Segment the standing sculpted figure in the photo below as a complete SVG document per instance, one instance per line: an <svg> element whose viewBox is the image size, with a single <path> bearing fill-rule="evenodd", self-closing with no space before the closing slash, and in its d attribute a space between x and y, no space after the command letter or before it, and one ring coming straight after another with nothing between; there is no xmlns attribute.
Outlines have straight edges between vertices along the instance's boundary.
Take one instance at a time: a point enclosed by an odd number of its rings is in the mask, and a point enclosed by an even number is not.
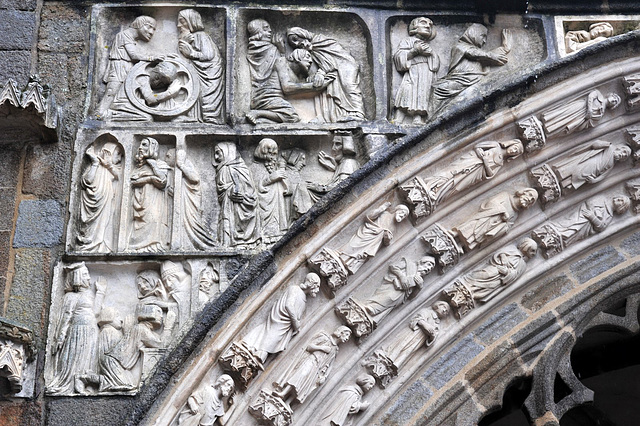
<svg viewBox="0 0 640 426"><path fill-rule="evenodd" d="M108 67L103 79L107 86L105 93L100 103L97 108L96 113L98 119L108 119L108 110L119 91L123 90L122 86L129 72L134 64L140 61L148 61L150 62L162 60L164 56L152 56L145 52L144 48L137 42L142 41L146 43L150 41L155 31L156 26L156 22L153 18L146 16L139 16L132 22L131 27L117 34L110 49Z"/></svg>
<svg viewBox="0 0 640 426"><path fill-rule="evenodd" d="M323 195L331 190L357 170L360 166L356 158L356 147L352 135L346 135L336 134L334 137L331 152L334 155L329 155L323 151L318 152L318 161L322 167L334 173L330 181L326 184L319 184L315 182L308 182L308 187L312 201L317 201Z"/></svg>
<svg viewBox="0 0 640 426"><path fill-rule="evenodd" d="M590 24L589 31L580 30L576 31L568 31L565 36L565 42L566 52L569 53L576 52L584 48L606 39L607 38L612 36L614 32L613 26L607 22L599 22L591 25Z"/></svg>
<svg viewBox="0 0 640 426"><path fill-rule="evenodd" d="M98 370L98 347L99 331L97 321L97 317L100 313L106 290L106 281L100 277L95 284L95 294L91 287L91 278L86 265L82 262L69 265L65 267L67 274L63 302L54 337L55 341L51 349L53 358L54 372L53 380L47 386L48 394L69 395L82 390L76 389L75 382L77 377L85 374L96 374Z"/></svg>
<svg viewBox="0 0 640 426"><path fill-rule="evenodd" d="M210 298L220 292L220 274L211 263L207 263L206 267L201 271L198 283L198 305L201 309L210 299Z"/></svg>
<svg viewBox="0 0 640 426"><path fill-rule="evenodd" d="M232 396L235 390L235 385L233 380L229 375L223 374L212 384L207 385L204 389L199 390L191 394L185 406L179 415L177 424L181 426L213 426L219 418L223 417L225 413L224 404L224 399Z"/></svg>
<svg viewBox="0 0 640 426"><path fill-rule="evenodd" d="M191 286L191 277L184 269L181 263L177 263L167 260L162 263L161 268L161 277L169 296L177 303L178 311L178 323L181 328L186 324L190 316Z"/></svg>
<svg viewBox="0 0 640 426"><path fill-rule="evenodd" d="M244 161L238 152L235 144L231 142L221 142L214 147L214 165L216 169L216 186L220 208L218 230L218 242L224 246L231 247L241 245L249 246L256 243L259 237L259 231L258 198L251 174Z"/></svg>
<svg viewBox="0 0 640 426"><path fill-rule="evenodd" d="M502 192L483 202L478 212L469 220L461 225L453 228L453 231L468 251L473 249L486 241L498 238L506 234L513 226L520 210L525 209L534 204L537 199L537 192L531 188L524 188L526 189L516 191L513 195L507 192Z"/></svg>
<svg viewBox="0 0 640 426"><path fill-rule="evenodd" d="M282 156L286 162L285 170L290 187L289 208L288 206L290 222L293 222L309 210L313 205L313 201L309 189L309 184L302 178L301 171L306 165L306 154L304 150L297 148L293 148L282 152Z"/></svg>
<svg viewBox="0 0 640 426"><path fill-rule="evenodd" d="M408 28L409 36L400 42L393 57L394 64L398 72L403 74L402 81L395 98L395 108L394 121L401 124L406 118L413 118L413 124L423 124L428 116L432 84L440 67L440 59L428 43L436 37L436 32L431 19L424 17L420 17L412 20Z"/></svg>
<svg viewBox="0 0 640 426"><path fill-rule="evenodd" d="M263 163L264 167L259 169L254 177L258 192L263 242L267 244L272 243L287 232L290 223L288 206L284 197L290 194L290 189L285 168L278 155L278 144L272 139L264 138L259 143L254 152L255 159Z"/></svg>
<svg viewBox="0 0 640 426"><path fill-rule="evenodd" d="M119 144L112 142L106 142L102 147L99 155L95 153L93 145L86 150L86 155L92 163L85 169L81 179L80 222L78 233L76 237L78 249L87 252L99 252L103 253L112 251L114 228L115 223L113 219L116 214L118 206L116 204L119 192L118 182L121 176L122 168L122 149Z"/></svg>
<svg viewBox="0 0 640 426"><path fill-rule="evenodd" d="M492 66L504 66L508 61L507 55L511 49L510 31L502 30L502 45L491 51L482 51L487 39L487 28L480 24L475 23L470 25L457 43L452 49L448 73L443 79L435 83L432 98L433 113L437 112L444 106L446 102L455 97L467 88L479 82L482 77L488 73L488 68Z"/></svg>
<svg viewBox="0 0 640 426"><path fill-rule="evenodd" d="M186 9L179 12L177 25L179 33L178 49L185 58L189 59L196 70L200 81L200 113L202 121L218 124L224 124L224 68L219 50L208 34L204 32L204 27L201 15L193 9Z"/></svg>
<svg viewBox="0 0 640 426"><path fill-rule="evenodd" d="M352 424L348 417L356 414L367 409L370 404L362 400L363 396L374 387L375 383L374 377L370 375L365 375L360 377L356 381L356 385L352 385L341 389L337 394L332 404L329 405L330 410L323 417L323 424L327 424L333 426L346 426Z"/></svg>
<svg viewBox="0 0 640 426"><path fill-rule="evenodd" d="M315 97L317 117L325 122L342 122L365 119L363 98L360 86L360 66L349 52L335 40L320 34L314 34L300 27L292 27L287 32L287 38L290 45L295 49L304 49L309 51L318 70L314 78L314 85L325 84L326 80L330 79L325 91Z"/></svg>
<svg viewBox="0 0 640 426"><path fill-rule="evenodd" d="M286 349L292 337L297 334L301 326L301 320L306 308L307 296L316 297L320 287L320 279L318 275L312 272L306 275L305 279L300 285L291 285L272 307L270 314L265 322L255 327L242 339L252 350L259 359L264 363L269 355L281 352Z"/></svg>
<svg viewBox="0 0 640 426"><path fill-rule="evenodd" d="M340 326L330 335L323 331L315 335L310 343L300 355L296 362L292 362L291 366L281 379L274 383L277 390L272 393L285 401L290 398L300 403L304 402L309 395L326 381L338 352L338 344L347 342L351 335L351 330L345 326Z"/></svg>
<svg viewBox="0 0 640 426"><path fill-rule="evenodd" d="M215 245L215 241L211 236L211 231L204 225L203 220L201 181L200 175L194 164L187 156L186 150L179 147L177 151L173 149L169 150L166 155L167 162L169 166L178 168L182 173L181 212L183 228L189 239L196 248L203 249L209 248Z"/></svg>
<svg viewBox="0 0 640 426"><path fill-rule="evenodd" d="M607 109L615 109L620 105L621 101L620 97L615 93L610 93L605 96L598 90L593 90L585 97L571 101L551 109L542 114L542 124L548 136L563 135L571 134L576 131L595 127L603 117Z"/></svg>
<svg viewBox="0 0 640 426"><path fill-rule="evenodd" d="M169 239L169 195L166 190L170 167L163 161L158 159L159 153L159 145L156 139L146 138L141 141L135 158L136 164L131 176L133 212L133 223L129 246L130 250L158 252L166 249Z"/></svg>
<svg viewBox="0 0 640 426"><path fill-rule="evenodd" d="M159 307L163 315L163 336L166 340L170 337L178 317L178 308L175 299L170 300L169 295L159 273L154 270L145 270L138 273L136 280L136 285L138 292L138 299L137 309L141 309L145 306L152 305Z"/></svg>

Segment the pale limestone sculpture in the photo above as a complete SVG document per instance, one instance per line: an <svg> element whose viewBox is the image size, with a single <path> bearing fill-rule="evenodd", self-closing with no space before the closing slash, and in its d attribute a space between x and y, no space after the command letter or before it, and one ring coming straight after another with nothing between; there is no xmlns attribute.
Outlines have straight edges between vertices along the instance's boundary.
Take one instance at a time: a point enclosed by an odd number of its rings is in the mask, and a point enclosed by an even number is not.
<svg viewBox="0 0 640 426"><path fill-rule="evenodd" d="M560 158L532 169L531 174L537 185L543 191L542 202L548 202L557 201L561 193L577 189L586 184L592 184L602 181L614 167L615 163L627 160L631 154L631 148L625 145L615 145L608 142L599 140L576 147Z"/></svg>
<svg viewBox="0 0 640 426"><path fill-rule="evenodd" d="M291 285L272 307L269 315L265 322L255 327L242 339L264 364L269 354L275 354L285 350L293 336L297 333L301 326L301 320L306 308L307 296L315 297L319 291L320 279L316 273L308 273L301 285Z"/></svg>
<svg viewBox="0 0 640 426"><path fill-rule="evenodd" d="M220 292L220 277L219 273L209 261L203 270L201 271L199 279L198 305L201 309L212 297Z"/></svg>
<svg viewBox="0 0 640 426"><path fill-rule="evenodd" d="M216 169L216 186L220 208L218 230L218 242L227 247L235 247L239 246L250 247L257 244L260 229L258 210L258 197L252 177L244 161L238 152L235 144L231 142L221 142L214 147L214 165Z"/></svg>
<svg viewBox="0 0 640 426"><path fill-rule="evenodd" d="M233 380L230 376L223 374L212 384L207 385L204 389L199 390L190 395L185 406L180 413L178 419L177 424L181 426L190 426L211 425L218 424L216 421L225 415L224 401L227 397L230 405L230 397L235 393L235 385Z"/></svg>
<svg viewBox="0 0 640 426"><path fill-rule="evenodd" d="M614 214L622 214L626 212L631 204L629 198L623 195L616 195L609 200L604 196L598 195L586 201L573 213L554 221L550 221L532 232L532 236L538 243L543 250L543 254L548 258L562 251L567 247L596 233L602 232L611 223Z"/></svg>
<svg viewBox="0 0 640 426"><path fill-rule="evenodd" d="M318 161L321 166L334 173L332 179L326 184L320 184L313 182L308 182L309 193L313 202L317 201L323 195L331 190L357 170L360 166L356 158L357 153L355 143L352 134L348 133L335 133L331 151L333 155L329 155L322 151L318 152Z"/></svg>
<svg viewBox="0 0 640 426"><path fill-rule="evenodd" d="M293 222L309 210L313 205L313 201L309 189L309 184L302 178L301 171L306 165L306 155L305 151L299 148L291 148L293 149L283 151L281 154L286 163L285 168L286 178L289 185L290 194L287 198L290 222Z"/></svg>
<svg viewBox="0 0 640 426"><path fill-rule="evenodd" d="M115 141L110 140L101 145L99 154L95 152L95 144L87 148L85 154L91 162L85 169L80 182L81 192L80 196L78 233L76 237L78 251L106 253L114 251L114 228L117 224L114 218L117 214L122 168L122 161L123 151L121 145Z"/></svg>
<svg viewBox="0 0 640 426"><path fill-rule="evenodd" d="M147 305L154 305L160 307L163 313L162 330L162 334L163 342L168 342L178 319L178 307L175 299L170 299L167 291L159 273L150 269L139 272L136 278L136 285L138 292L138 309Z"/></svg>
<svg viewBox="0 0 640 426"><path fill-rule="evenodd" d="M489 67L502 66L508 62L508 54L511 49L511 31L502 29L502 45L490 51L481 50L487 39L487 28L480 24L475 23L470 25L451 51L451 58L447 75L433 85L433 90L431 102L433 114L438 112L449 101L466 89L480 81L481 77L488 73Z"/></svg>
<svg viewBox="0 0 640 426"><path fill-rule="evenodd" d="M338 344L348 342L352 331L344 326L340 326L330 335L323 331L315 335L309 344L296 360L291 363L291 367L283 376L274 383L276 390L272 393L282 400L290 404L289 400L294 400L299 403L303 403L309 395L326 381L338 352Z"/></svg>
<svg viewBox="0 0 640 426"><path fill-rule="evenodd" d="M340 390L333 401L329 406L329 410L322 418L322 424L327 424L333 426L343 426L352 425L351 420L347 418L351 415L355 415L362 411L365 411L370 405L368 402L362 401L364 394L371 390L375 384L375 378L369 375L365 375L358 378L355 385L348 386Z"/></svg>
<svg viewBox="0 0 640 426"><path fill-rule="evenodd" d="M214 239L211 237L212 231L204 225L203 220L201 181L200 175L193 163L188 157L184 149L178 148L177 151L171 148L166 155L167 164L171 167L176 167L182 172L181 213L183 228L192 244L199 249L205 249L213 247L215 243Z"/></svg>
<svg viewBox="0 0 640 426"><path fill-rule="evenodd" d="M483 202L478 212L469 220L462 224L457 226L452 229L456 236L467 250L472 250L479 245L485 242L505 235L511 228L514 224L520 210L529 208L537 199L537 192L531 188L516 191L513 195L507 192L502 192Z"/></svg>
<svg viewBox="0 0 640 426"><path fill-rule="evenodd" d="M209 35L204 32L204 26L201 15L193 9L186 9L179 12L177 27L179 32L178 49L183 56L190 60L198 75L200 81L199 112L198 116L201 121L217 124L224 124L224 65L218 48Z"/></svg>
<svg viewBox="0 0 640 426"><path fill-rule="evenodd" d="M287 30L287 40L294 49L304 49L309 51L314 62L319 69L314 78L316 85L321 82L325 83L327 79L331 79L324 91L315 97L316 111L319 120L330 123L335 122L344 122L365 119L363 98L360 86L360 66L349 52L335 40L320 34L314 34L300 27L294 27Z"/></svg>
<svg viewBox="0 0 640 426"><path fill-rule="evenodd" d="M535 241L530 238L526 238L516 246L510 245L498 251L481 267L461 276L443 290L444 295L449 298L449 304L455 309L457 317L461 318L474 308L476 302L486 303L523 275L526 269L526 260L534 257L538 247Z"/></svg>
<svg viewBox="0 0 640 426"><path fill-rule="evenodd" d="M611 24L607 22L600 22L589 25L589 31L580 30L576 31L568 31L565 35L565 42L566 52L569 53L576 52L584 48L604 40L609 37L613 36L614 30Z"/></svg>
<svg viewBox="0 0 640 426"><path fill-rule="evenodd" d="M257 169L254 178L258 192L261 223L262 241L266 244L273 243L286 233L290 223L288 206L284 197L290 194L290 189L285 170L285 166L279 157L277 143L272 139L264 138L259 143L254 152L254 158L263 164L264 168Z"/></svg>
<svg viewBox="0 0 640 426"><path fill-rule="evenodd" d="M101 276L95 283L95 294L91 287L91 278L86 265L82 262L69 265L65 268L67 273L65 285L65 293L54 336L54 342L51 348L52 358L55 365L53 379L47 386L47 393L54 395L71 395L77 392L75 382L77 375L90 374L96 374L98 370L98 343L99 331L96 316L100 313L106 290L106 282Z"/></svg>
<svg viewBox="0 0 640 426"><path fill-rule="evenodd" d="M182 263L177 263L167 260L162 263L161 268L161 277L169 296L177 303L178 313L178 326L183 327L188 321L190 317L191 293L191 277L184 269Z"/></svg>
<svg viewBox="0 0 640 426"><path fill-rule="evenodd" d="M141 41L145 43L150 41L155 31L156 23L153 18L146 16L139 16L133 22L129 28L117 34L110 50L108 67L103 79L107 85L105 93L99 105L96 110L97 119L109 119L108 111L116 96L119 92L123 91L123 85L128 74L134 63L141 61L150 61L161 60L163 56L154 56L144 51L144 44L140 45L137 41Z"/></svg>
<svg viewBox="0 0 640 426"><path fill-rule="evenodd" d="M585 97L568 102L542 113L541 120L547 136L565 135L570 134L576 131L595 127L603 117L607 109L615 109L620 105L621 101L620 97L615 93L610 93L605 96L598 90L593 90Z"/></svg>
<svg viewBox="0 0 640 426"><path fill-rule="evenodd" d="M546 138L545 131L541 122L536 116L530 116L516 123L517 127L517 131L521 139L525 145L525 152L534 152L542 149L546 143Z"/></svg>
<svg viewBox="0 0 640 426"><path fill-rule="evenodd" d="M163 161L158 159L159 153L159 145L156 139L146 138L141 141L135 158L136 164L131 176L133 216L133 222L129 244L129 249L135 251L161 252L165 250L169 244L170 220L170 204L169 195L166 190L170 167Z"/></svg>
<svg viewBox="0 0 640 426"><path fill-rule="evenodd" d="M15 394L20 392L23 387L23 366L26 361L23 346L19 343L4 338L0 338L0 376L9 382L9 387L8 392ZM4 396L4 391L0 395Z"/></svg>
<svg viewBox="0 0 640 426"><path fill-rule="evenodd" d="M424 17L419 17L412 20L408 28L409 37L402 40L398 45L393 57L393 61L397 71L404 76L396 94L394 103L395 109L393 121L399 124L403 123L406 119L410 119L412 124L417 125L423 124L428 116L432 84L440 67L440 59L428 43L436 37L436 30L431 19Z"/></svg>
<svg viewBox="0 0 640 426"><path fill-rule="evenodd" d="M491 179L500 171L504 164L522 155L524 151L524 147L518 139L503 142L487 141L476 144L472 150L464 154L436 175L425 178L417 177L410 182L401 186L401 190L410 203L414 217L418 218L430 215L441 203L452 196L473 186L480 182Z"/></svg>

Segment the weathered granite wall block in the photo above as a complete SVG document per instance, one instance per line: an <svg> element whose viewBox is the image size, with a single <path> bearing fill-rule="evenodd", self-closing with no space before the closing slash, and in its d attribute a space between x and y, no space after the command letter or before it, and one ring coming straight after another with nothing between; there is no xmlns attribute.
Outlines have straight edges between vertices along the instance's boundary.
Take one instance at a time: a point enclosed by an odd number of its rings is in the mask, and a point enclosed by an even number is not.
<svg viewBox="0 0 640 426"><path fill-rule="evenodd" d="M477 339L488 345L492 343L517 325L526 318L526 314L517 304L513 303L513 304L508 305L492 316L473 333Z"/></svg>
<svg viewBox="0 0 640 426"><path fill-rule="evenodd" d="M32 12L13 10L0 10L0 33L4 35L0 39L0 50L29 50L33 47L36 28L36 14Z"/></svg>
<svg viewBox="0 0 640 426"><path fill-rule="evenodd" d="M64 212L61 205L55 201L51 200L23 200L20 204L18 217L16 225L16 231L13 244L15 248L28 247L50 247L60 244L64 225Z"/></svg>
<svg viewBox="0 0 640 426"><path fill-rule="evenodd" d="M580 284L582 284L604 272L614 267L624 261L624 256L617 251L611 246L607 246L593 253L587 257L576 262L570 267L571 270L578 280Z"/></svg>
<svg viewBox="0 0 640 426"><path fill-rule="evenodd" d="M439 360L428 369L422 377L433 385L437 389L441 388L459 372L461 368L482 351L484 347L474 341L471 336L467 336L459 341L459 343L445 354L439 358Z"/></svg>

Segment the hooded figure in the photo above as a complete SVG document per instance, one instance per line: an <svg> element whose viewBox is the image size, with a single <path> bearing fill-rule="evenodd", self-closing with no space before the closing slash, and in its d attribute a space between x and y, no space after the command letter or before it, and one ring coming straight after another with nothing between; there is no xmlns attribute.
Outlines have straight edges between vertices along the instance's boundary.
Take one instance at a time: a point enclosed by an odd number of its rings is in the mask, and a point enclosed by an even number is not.
<svg viewBox="0 0 640 426"><path fill-rule="evenodd" d="M200 82L200 96L199 101L201 112L202 121L218 124L224 124L224 69L221 56L218 48L209 35L205 33L201 15L193 9L186 9L179 12L178 18L179 40L178 48L182 55L191 61L198 74Z"/></svg>
<svg viewBox="0 0 640 426"><path fill-rule="evenodd" d="M236 145L231 142L220 142L214 149L214 164L216 168L216 186L220 208L218 232L218 239L221 244L228 247L232 247L240 245L250 245L256 243L259 233L259 221L257 213L258 201L256 190L249 170L237 151Z"/></svg>

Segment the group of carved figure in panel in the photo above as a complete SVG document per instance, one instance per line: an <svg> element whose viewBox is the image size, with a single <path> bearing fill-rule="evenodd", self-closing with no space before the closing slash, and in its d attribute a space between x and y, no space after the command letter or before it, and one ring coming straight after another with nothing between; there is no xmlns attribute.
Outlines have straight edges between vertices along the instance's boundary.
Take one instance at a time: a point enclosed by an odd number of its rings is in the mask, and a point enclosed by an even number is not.
<svg viewBox="0 0 640 426"><path fill-rule="evenodd" d="M331 155L321 150L318 154L318 165L334 174L325 182L314 182L301 171L306 166L306 151L296 147L280 151L275 139L263 138L253 152L254 162L248 167L241 155L236 144L232 142L219 142L213 148L213 166L215 170L215 197L219 211L216 233L206 225L207 213L204 207L201 174L184 147L168 149L161 160L161 145L156 139L149 137L142 139L138 146L131 175L126 184L131 185L130 230L127 240L127 251L140 252L162 252L170 249L172 209L179 203L181 223L173 226L180 226L195 248L204 250L216 247L239 248L254 248L261 244L271 244L287 232L291 223L308 211L319 198L359 168L354 138L350 133L334 133ZM114 235L118 228L117 213L120 209L123 175L123 148L115 139L107 136L98 140L85 150L86 163L80 179L79 210L77 222L76 248L80 251L106 253L116 251ZM173 173L176 169L181 171L180 200L173 190Z"/></svg>
<svg viewBox="0 0 640 426"><path fill-rule="evenodd" d="M291 363L291 368L275 381L272 390L262 389L253 398L248 411L261 423L282 426L292 423L295 408L326 381L339 349L350 337L367 337L393 311L415 296L425 285L426 277L438 266L441 273L456 265L462 256L508 233L523 210L531 207L540 197L543 205L586 184L596 184L604 179L618 163L626 163L633 151L628 145L597 140L585 142L562 155L530 170L530 176L536 187L498 193L482 202L477 211L461 224L447 227L435 222L420 235L427 248L420 258L405 257L390 264L380 283L369 295L359 298L352 296L335 306L335 313L343 324L331 332L322 331L313 336ZM322 285L331 297L348 284L348 279L383 248L393 243L397 226L411 214L416 221L428 216L448 198L494 177L506 162L543 148L539 138L527 138L521 121L517 126L523 138L499 142L480 142L441 171L424 178L417 177L399 188L408 205L386 203L368 213L364 222L348 242L337 248L325 248L308 260L309 271L301 284L290 286L273 305L267 319L253 328L240 340L232 343L220 356L219 363L240 388L246 389L254 377L262 371L269 357L285 350L299 329L308 297L315 297ZM365 370L356 383L343 389L328 406L322 424L345 425L347 418L368 407L362 396L377 382L381 388L386 387L417 350L431 346L447 323L452 311L459 320L479 304L487 303L523 275L530 259L534 258L539 248L549 257L580 241L605 229L617 214L624 214L630 206L630 197L618 194L612 196L598 195L584 201L574 212L546 222L516 244L502 248L470 271L458 277L443 289L442 298L412 317L407 326L394 336L388 344L373 351L362 364ZM612 93L605 96L595 89L587 95L542 112L537 135L554 138L597 125L607 110L618 106L621 97ZM558 197L549 200L545 180L540 178L539 169L549 171L559 188ZM631 139L636 134L628 130Z"/></svg>

